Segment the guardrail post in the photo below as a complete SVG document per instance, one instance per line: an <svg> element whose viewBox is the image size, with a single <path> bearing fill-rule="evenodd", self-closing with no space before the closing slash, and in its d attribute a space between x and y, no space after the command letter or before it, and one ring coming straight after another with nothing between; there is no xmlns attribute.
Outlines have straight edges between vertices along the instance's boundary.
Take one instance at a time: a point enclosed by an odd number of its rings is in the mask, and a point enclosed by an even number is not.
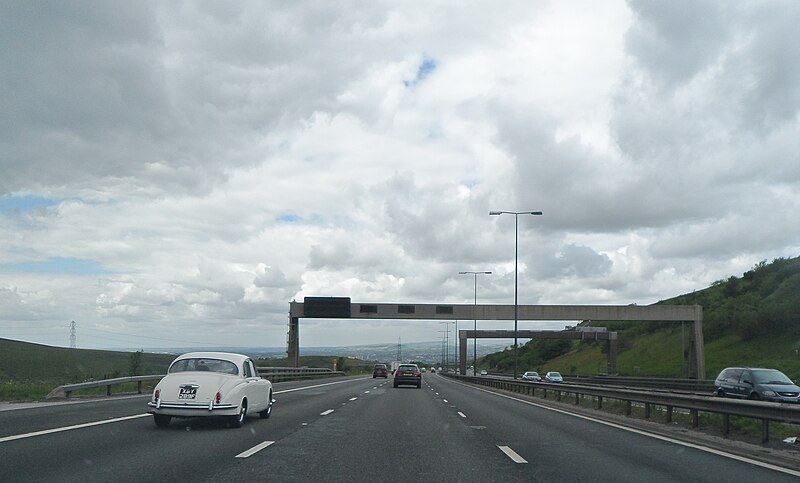
<svg viewBox="0 0 800 483"><path fill-rule="evenodd" d="M580 401L580 395L577 391L575 394L575 404L578 405L579 405Z"/></svg>
<svg viewBox="0 0 800 483"><path fill-rule="evenodd" d="M142 394L142 381L138 381L137 386L137 390L138 394Z"/></svg>
<svg viewBox="0 0 800 483"><path fill-rule="evenodd" d="M730 415L726 413L722 413L722 431L724 436L726 436L729 434L730 424Z"/></svg>
<svg viewBox="0 0 800 483"><path fill-rule="evenodd" d="M597 399L597 409L602 409L603 398L602 396L598 396Z"/></svg>
<svg viewBox="0 0 800 483"><path fill-rule="evenodd" d="M111 396L111 389L112 385L110 384L109 384L105 387L107 387L107 391L106 395L108 396Z"/></svg>
<svg viewBox="0 0 800 483"><path fill-rule="evenodd" d="M649 403L645 403L645 419L649 419L651 414L651 404Z"/></svg>
<svg viewBox="0 0 800 483"><path fill-rule="evenodd" d="M71 392L73 391L65 391L65 395L66 399L69 399L71 396Z"/></svg>
<svg viewBox="0 0 800 483"><path fill-rule="evenodd" d="M625 412L626 416L630 416L632 412L632 402L629 400L627 400L626 403L626 410Z"/></svg>
<svg viewBox="0 0 800 483"><path fill-rule="evenodd" d="M547 399L547 388L544 388L543 391L543 395L544 399Z"/></svg>
<svg viewBox="0 0 800 483"><path fill-rule="evenodd" d="M692 427L694 428L698 428L699 426L699 413L697 409L691 409L690 411L692 418Z"/></svg>
<svg viewBox="0 0 800 483"><path fill-rule="evenodd" d="M768 442L769 438L769 420L767 419L762 419L762 436L761 440L762 444Z"/></svg>
<svg viewBox="0 0 800 483"><path fill-rule="evenodd" d="M673 406L667 405L666 408L666 421L667 423L671 423L672 422L673 410Z"/></svg>
<svg viewBox="0 0 800 483"><path fill-rule="evenodd" d="M556 400L560 402L561 400L561 392L560 390L556 390Z"/></svg>

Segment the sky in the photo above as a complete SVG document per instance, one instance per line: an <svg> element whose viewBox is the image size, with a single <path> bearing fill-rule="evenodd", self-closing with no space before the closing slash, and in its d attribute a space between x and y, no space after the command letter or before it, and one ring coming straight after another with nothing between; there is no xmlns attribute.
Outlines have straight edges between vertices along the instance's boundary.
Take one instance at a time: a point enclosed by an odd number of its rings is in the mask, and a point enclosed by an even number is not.
<svg viewBox="0 0 800 483"><path fill-rule="evenodd" d="M0 325L0 337L60 346L70 345L70 322L75 321L77 347L285 346L290 301L309 296L345 296L358 303L473 303L513 304L516 246L519 304L649 304L707 287L765 261L800 254L800 1L463 1L360 2L198 1L168 2L3 0L0 4ZM444 326L435 321L301 320L300 347L440 340ZM573 321L520 322L520 329L561 329ZM519 216L516 245L514 215L488 216L491 211L543 211L543 216ZM479 328L512 328L513 322L479 321ZM493 271L475 280L459 271Z"/></svg>

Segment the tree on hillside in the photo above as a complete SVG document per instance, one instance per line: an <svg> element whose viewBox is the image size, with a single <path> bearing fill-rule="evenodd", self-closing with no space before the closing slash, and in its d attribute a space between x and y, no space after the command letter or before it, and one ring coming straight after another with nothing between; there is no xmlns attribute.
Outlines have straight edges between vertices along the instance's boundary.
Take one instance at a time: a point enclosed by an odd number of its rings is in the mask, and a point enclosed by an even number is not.
<svg viewBox="0 0 800 483"><path fill-rule="evenodd" d="M136 351L130 354L129 363L129 375L133 376L140 375L141 363L142 358L143 350L139 350L141 351Z"/></svg>

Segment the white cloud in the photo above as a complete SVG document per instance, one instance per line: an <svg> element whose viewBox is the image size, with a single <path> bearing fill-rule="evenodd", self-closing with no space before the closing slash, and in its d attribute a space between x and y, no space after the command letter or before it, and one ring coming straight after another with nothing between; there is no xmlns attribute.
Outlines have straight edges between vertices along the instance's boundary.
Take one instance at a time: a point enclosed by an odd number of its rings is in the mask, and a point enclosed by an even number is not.
<svg viewBox="0 0 800 483"><path fill-rule="evenodd" d="M0 336L66 345L70 320L78 321L80 346L93 347L184 345L179 342L284 346L289 301L311 295L334 295L375 302L472 302L472 280L456 274L462 270L493 270L479 282L479 301L509 304L513 299L514 218L487 216L490 210L543 210L545 216L519 218L520 302L525 303L650 303L704 287L718 279L742 273L760 260L797 256L800 244L793 226L800 224L800 68L796 65L800 9L791 2L661 4L650 2L576 2L512 2L499 9L492 2L339 4L238 2L234 5L109 2L82 6L12 2L0 7L1 64L9 66L0 77L0 229L9 236L0 237ZM341 321L307 321L300 330L304 346L394 341L402 325L405 340L437 340L438 323L361 322L341 332ZM81 273L57 270L59 263L74 263ZM40 202L31 208L18 201L27 195Z"/></svg>

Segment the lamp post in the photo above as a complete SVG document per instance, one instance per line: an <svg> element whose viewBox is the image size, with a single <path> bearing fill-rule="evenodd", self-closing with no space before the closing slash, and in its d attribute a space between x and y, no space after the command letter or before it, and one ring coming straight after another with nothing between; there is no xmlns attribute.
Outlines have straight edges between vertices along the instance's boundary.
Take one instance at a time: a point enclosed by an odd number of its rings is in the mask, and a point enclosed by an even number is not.
<svg viewBox="0 0 800 483"><path fill-rule="evenodd" d="M492 271L461 271L458 273L463 275L468 274L472 274L474 277L474 305L477 306L477 274L492 274ZM477 333L476 317L474 320L474 326L473 330L475 334L473 342L473 376L476 376L476 353ZM474 310L473 313L474 316Z"/></svg>
<svg viewBox="0 0 800 483"><path fill-rule="evenodd" d="M454 321L442 321L438 324L445 324L445 330L440 332L444 332L444 361L445 363L444 368L445 372L449 363L449 328L450 324L454 324Z"/></svg>
<svg viewBox="0 0 800 483"><path fill-rule="evenodd" d="M518 215L542 215L542 211L526 211L522 212L500 211L490 211L489 216L498 216L504 214L509 214L514 215L515 221L515 288L514 311L515 322L514 327L514 379L517 379L518 370L517 363L517 352L518 330Z"/></svg>

